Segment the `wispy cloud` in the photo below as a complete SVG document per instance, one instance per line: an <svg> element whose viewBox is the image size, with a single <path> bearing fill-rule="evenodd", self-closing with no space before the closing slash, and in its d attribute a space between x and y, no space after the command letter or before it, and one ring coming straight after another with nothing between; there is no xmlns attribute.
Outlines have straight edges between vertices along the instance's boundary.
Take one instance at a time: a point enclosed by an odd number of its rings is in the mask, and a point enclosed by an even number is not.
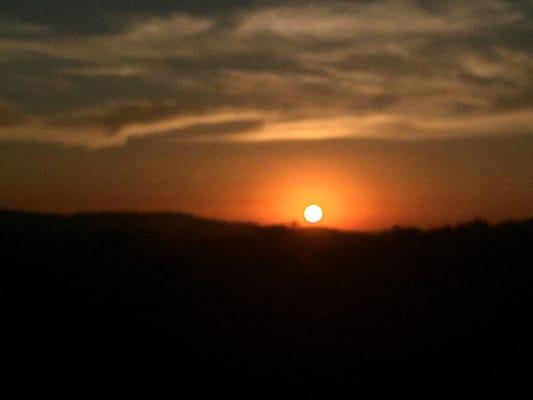
<svg viewBox="0 0 533 400"><path fill-rule="evenodd" d="M16 107L8 103L0 101L0 130L3 127L7 127L14 126L22 124L26 120L26 116Z"/></svg>
<svg viewBox="0 0 533 400"><path fill-rule="evenodd" d="M0 31L0 138L48 141L93 147L124 144L129 138L175 132L189 138L201 136L203 140L268 140L313 139L351 136L411 139L467 135L499 134L529 131L533 119L533 50L529 38L533 33L533 7L526 2L487 0L430 2L409 0L379 0L360 2L260 2L260 6L209 8L203 14L196 7L163 9L158 13L147 13L145 9L124 15L114 11L101 16L107 25L74 35L66 32L46 19L2 16L2 21L8 21Z"/></svg>
<svg viewBox="0 0 533 400"><path fill-rule="evenodd" d="M425 7L421 7L419 2L412 0L388 0L383 1L352 3L334 2L311 4L296 7L292 6L273 7L246 13L238 30L244 33L271 33L291 37L308 36L321 39L348 39L358 35L391 35L414 34L440 34L453 35L459 32L466 32L521 21L522 15L504 2L497 0L462 2L454 2L435 10Z"/></svg>

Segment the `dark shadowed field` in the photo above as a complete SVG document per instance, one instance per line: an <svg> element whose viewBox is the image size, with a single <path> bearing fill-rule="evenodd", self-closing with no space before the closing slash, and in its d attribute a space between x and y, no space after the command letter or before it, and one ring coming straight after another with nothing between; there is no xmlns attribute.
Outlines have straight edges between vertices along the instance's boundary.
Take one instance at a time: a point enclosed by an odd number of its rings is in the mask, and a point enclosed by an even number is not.
<svg viewBox="0 0 533 400"><path fill-rule="evenodd" d="M304 395L314 394L315 386L344 387L376 390L427 386L429 399L443 390L485 392L504 391L506 398L531 394L531 360L529 356L531 307L533 220L491 226L478 222L431 231L399 229L377 234L367 234L221 223L178 214L110 214L61 216L0 212L2 323L1 349L4 382L22 393L71 393L73 399L92 392L98 397L127 388L171 386L177 393L192 385L198 393L230 387L236 390L253 384L249 399L287 383Z"/></svg>

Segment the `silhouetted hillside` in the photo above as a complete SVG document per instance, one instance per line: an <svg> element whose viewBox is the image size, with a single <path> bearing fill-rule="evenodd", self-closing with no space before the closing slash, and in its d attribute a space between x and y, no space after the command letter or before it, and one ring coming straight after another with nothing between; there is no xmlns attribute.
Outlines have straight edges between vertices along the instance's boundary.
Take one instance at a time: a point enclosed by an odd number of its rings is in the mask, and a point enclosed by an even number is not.
<svg viewBox="0 0 533 400"><path fill-rule="evenodd" d="M148 380L182 387L195 384L196 390L214 390L221 385L255 384L260 393L283 382L301 386L301 394L312 393L317 383L379 389L428 384L436 393L465 386L475 390L504 389L508 399L529 386L531 294L533 220L491 226L478 222L430 231L398 229L382 233L368 234L222 223L176 214L105 214L62 216L6 212L0 213L0 247L3 261L1 282L4 326L2 336L3 365L8 370L7 379L25 389L70 387L73 393L135 385Z"/></svg>

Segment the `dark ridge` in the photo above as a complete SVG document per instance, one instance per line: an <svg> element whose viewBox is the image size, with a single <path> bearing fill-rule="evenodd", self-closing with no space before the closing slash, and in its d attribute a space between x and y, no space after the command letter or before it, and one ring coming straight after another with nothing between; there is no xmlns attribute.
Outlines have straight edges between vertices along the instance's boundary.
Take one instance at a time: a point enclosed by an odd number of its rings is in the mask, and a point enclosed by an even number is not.
<svg viewBox="0 0 533 400"><path fill-rule="evenodd" d="M299 397L315 396L319 387L326 387L325 397L342 387L356 394L405 388L462 393L466 386L474 396L500 391L505 398L513 398L529 388L530 333L533 219L492 225L479 221L426 231L404 227L371 234L226 223L173 213L138 214L115 213L56 215L0 211L1 295L3 329L0 335L4 381L23 393L61 393L76 398L88 393L94 396L140 385L146 388L169 386L176 395L191 387L198 393L216 392L224 388L239 393L252 384L258 394L270 389L279 394L283 384L291 386Z"/></svg>

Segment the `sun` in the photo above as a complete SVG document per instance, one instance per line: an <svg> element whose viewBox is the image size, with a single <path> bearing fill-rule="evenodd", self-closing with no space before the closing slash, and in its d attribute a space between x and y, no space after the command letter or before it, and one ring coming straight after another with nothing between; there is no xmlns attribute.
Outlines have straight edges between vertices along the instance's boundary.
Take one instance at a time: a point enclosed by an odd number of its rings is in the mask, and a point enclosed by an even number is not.
<svg viewBox="0 0 533 400"><path fill-rule="evenodd" d="M315 204L310 204L312 205L307 206L304 211L304 217L306 221L312 224L314 224L320 221L321 220L323 216L323 212L321 207Z"/></svg>

